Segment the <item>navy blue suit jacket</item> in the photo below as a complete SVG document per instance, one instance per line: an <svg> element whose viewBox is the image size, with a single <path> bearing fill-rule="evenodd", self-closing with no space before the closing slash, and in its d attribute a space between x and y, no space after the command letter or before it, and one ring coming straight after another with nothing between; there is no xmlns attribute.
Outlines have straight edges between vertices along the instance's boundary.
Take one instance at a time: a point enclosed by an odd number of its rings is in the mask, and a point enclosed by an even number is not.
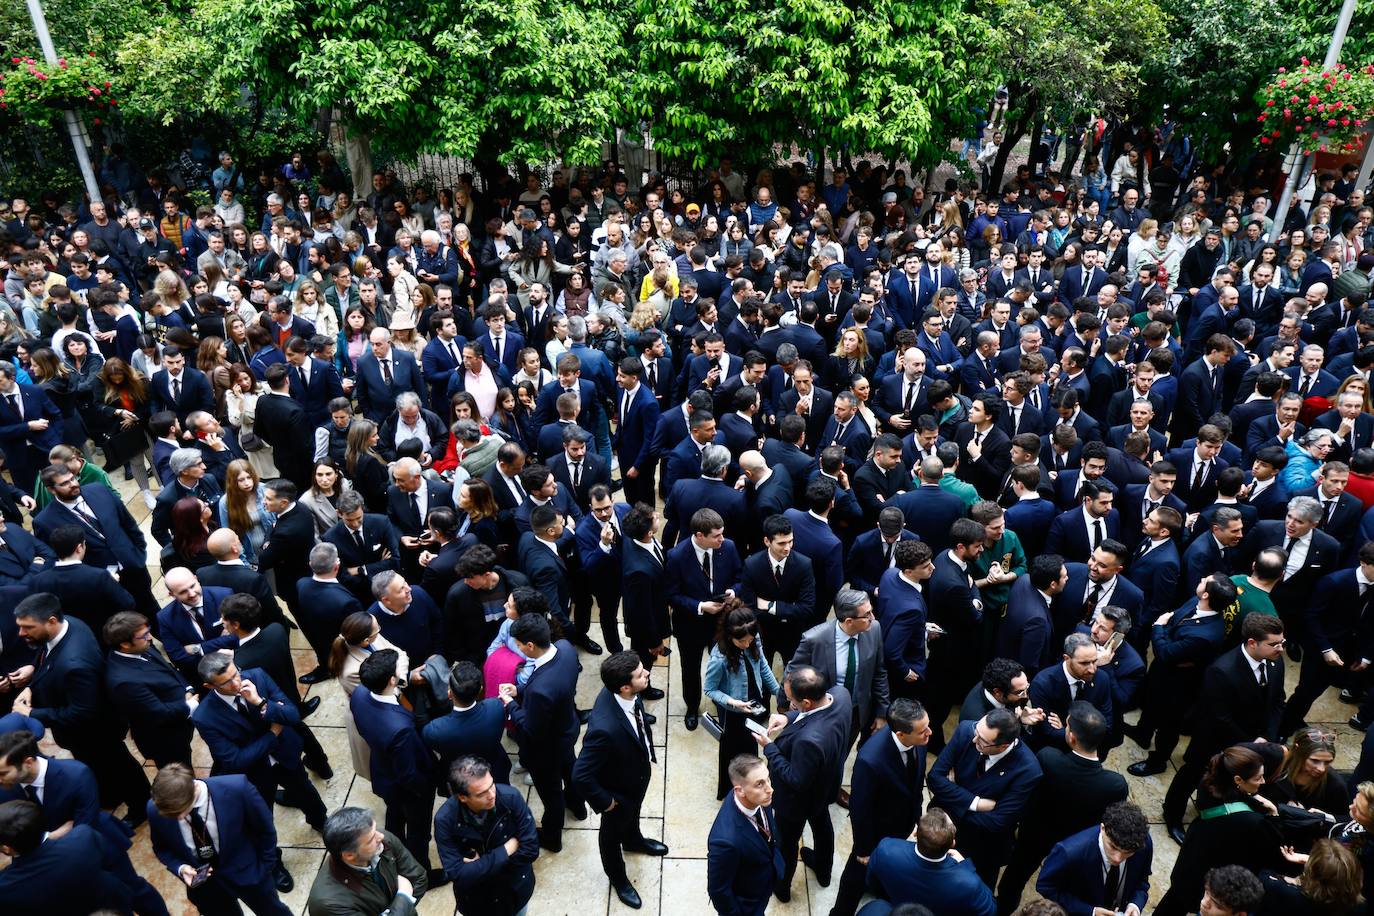
<svg viewBox="0 0 1374 916"><path fill-rule="evenodd" d="M9 910L16 913L45 913L51 916L79 916L105 908L113 908L120 912L132 912L130 888L114 875L120 857L104 843L96 832L85 826L78 826L61 838L45 840L36 850L15 860L10 867L0 872L0 895Z"/></svg>
<svg viewBox="0 0 1374 916"><path fill-rule="evenodd" d="M270 875L276 863L277 836L270 809L250 782L243 775L223 775L204 778L216 820L216 828L220 839L215 873L240 886L256 886ZM160 814L150 800L147 805L150 835L156 857L175 875L185 864L197 868L200 862L184 840L177 820Z"/></svg>
<svg viewBox="0 0 1374 916"><path fill-rule="evenodd" d="M386 800L406 796L417 798L433 797L434 792L432 761L416 727L414 712L400 705L380 702L365 688L359 688L349 698L349 705L359 734L372 750L371 783L374 793Z"/></svg>
<svg viewBox="0 0 1374 916"><path fill-rule="evenodd" d="M143 755L161 764L176 759L190 744L192 729L188 704L188 682L171 663L166 660L156 648L150 648L142 659L134 659L112 653L107 660L104 682L108 695L128 720L135 744Z"/></svg>
<svg viewBox="0 0 1374 916"><path fill-rule="evenodd" d="M817 609L823 614L828 614L830 603L844 583L843 545L828 524L812 516L802 509L787 509L784 514L792 523L794 538L793 551L808 557L817 573Z"/></svg>
<svg viewBox="0 0 1374 916"><path fill-rule="evenodd" d="M400 551L398 533L386 515L367 513L363 516L362 530L365 547L360 551L352 533L341 520L324 533L322 541L334 544L338 549L340 564L339 579L361 602L371 596L370 585L371 577L378 572L398 569ZM347 571L351 568L359 568L359 575L353 575ZM385 551L390 551L390 559L382 559Z"/></svg>
<svg viewBox="0 0 1374 916"><path fill-rule="evenodd" d="M426 391L420 368L412 354L392 346L390 353L392 382L388 385L384 380L379 361L370 350L364 353L357 363L354 394L360 409L366 418L379 425L395 408L396 396L404 392L413 392L423 399Z"/></svg>
<svg viewBox="0 0 1374 916"><path fill-rule="evenodd" d="M550 605L551 612L566 631L570 625L571 594L568 565L562 552L557 556L535 537L533 531L525 531L520 537L517 547L518 564L520 569L530 580L530 585L543 593ZM559 543L560 551L567 549L565 542L575 542L575 533L565 528L563 537Z"/></svg>
<svg viewBox="0 0 1374 916"><path fill-rule="evenodd" d="M760 808L767 822L769 834L768 839L739 808L732 792L722 804L708 836L707 873L707 890L716 913L728 916L763 916L770 902L774 885L784 874L784 861L778 844L776 819L772 807Z"/></svg>
<svg viewBox="0 0 1374 916"><path fill-rule="evenodd" d="M1092 543L1081 506L1076 506L1056 516L1051 523L1045 541L1044 553L1056 553L1073 562L1086 562L1092 552ZM1112 509L1103 520L1104 539L1120 539L1121 533L1120 517L1116 509Z"/></svg>
<svg viewBox="0 0 1374 916"><path fill-rule="evenodd" d="M690 537L692 515L700 509L711 508L722 515L726 534L739 542L746 536L747 506L744 491L735 489L720 479L697 476L677 480L672 486L664 506L665 526L663 537L665 545L675 545L678 536Z"/></svg>
<svg viewBox="0 0 1374 916"><path fill-rule="evenodd" d="M911 748L909 752L916 755L916 772L914 780L906 768L903 756L896 746L891 727L886 725L876 731L858 752L853 768L849 809L854 841L854 853L868 856L884 837L904 839L911 834L922 813L922 791L925 777L927 748L923 745Z"/></svg>
<svg viewBox="0 0 1374 916"><path fill-rule="evenodd" d="M905 521L905 527L931 546L932 551L937 553L948 546L950 529L953 522L964 515L964 503L958 496L936 485L922 484L895 497L887 504L902 510Z"/></svg>
<svg viewBox="0 0 1374 916"><path fill-rule="evenodd" d="M462 352L466 342L462 336L455 337L451 343L458 356L456 361L441 339L435 334L421 352L421 373L430 390L429 408L442 416L446 416L448 404L447 393L456 369L462 371Z"/></svg>
<svg viewBox="0 0 1374 916"><path fill-rule="evenodd" d="M616 442L617 454L622 470L633 466L642 474L652 470L651 466L654 456L653 446L660 415L659 404L651 391L642 382L632 400L627 416L620 416L622 396L617 395L616 408L618 424Z"/></svg>
<svg viewBox="0 0 1374 916"><path fill-rule="evenodd" d="M331 363L310 357L310 373L308 386L302 384L297 367L290 367L288 374L290 395L301 404L312 427L318 427L329 420L328 404L333 399L343 397L344 393L337 369Z"/></svg>
<svg viewBox="0 0 1374 916"><path fill-rule="evenodd" d="M921 858L916 853L915 844L904 838L889 837L881 841L870 858L867 881L869 889L882 898L893 903L921 903L935 913L961 913L991 916L996 913L996 905L991 892L978 875L971 860L957 861L949 855L936 864ZM966 845L961 841L958 848L968 856Z"/></svg>
<svg viewBox="0 0 1374 916"><path fill-rule="evenodd" d="M300 769L303 740L295 728L301 721L296 701L287 697L262 669L240 670L241 678L254 684L263 702L261 722L251 724L238 712L219 697L207 694L191 716L196 728L213 757L213 775L242 774L268 798L263 788L270 784L275 788L275 778L271 773L270 757L289 769ZM270 724L282 724L280 734L273 735Z"/></svg>
<svg viewBox="0 0 1374 916"><path fill-rule="evenodd" d="M596 384L587 378L583 377L578 379L576 389L580 402L580 408L577 418L578 425L595 436L600 411ZM534 423L541 425L557 423L559 417L556 405L558 397L565 393L561 382L555 379L542 387L537 396L533 419Z"/></svg>
<svg viewBox="0 0 1374 916"><path fill-rule="evenodd" d="M1048 499L1041 498L1017 501L1005 510L1006 527L1018 535L1027 556L1034 556L1044 552L1043 547L1048 529L1058 513L1055 505Z"/></svg>
<svg viewBox="0 0 1374 916"><path fill-rule="evenodd" d="M1070 687L1061 663L1044 668L1032 680L1030 688L1031 705L1057 714L1062 722L1066 719L1073 700ZM1100 711L1109 724L1113 722L1113 700L1110 674L1104 669L1098 669L1092 682L1084 686L1080 692L1079 700L1090 703ZM1030 736L1032 743L1041 746L1052 746L1063 750L1067 749L1063 728L1053 728L1047 719L1033 728Z"/></svg>
<svg viewBox="0 0 1374 916"><path fill-rule="evenodd" d="M503 333L505 338L500 361L498 361L496 349L489 332L483 334L477 339L483 348L484 359L503 367L510 376L519 370L518 354L520 350L526 346L524 337L508 325Z"/></svg>
<svg viewBox="0 0 1374 916"><path fill-rule="evenodd" d="M554 643L558 650L554 658L535 669L521 691L518 702L510 704L508 712L517 732L522 752L546 761L561 761L560 754L571 754L581 727L575 704L576 686L581 667L575 647L564 639Z"/></svg>
<svg viewBox="0 0 1374 916"><path fill-rule="evenodd" d="M42 540L49 541L54 530L63 525L78 525L86 536L87 550L84 562L90 566L105 567L117 564L126 567L139 567L148 563L146 540L137 523L124 505L108 488L101 484L88 484L81 487L81 495L98 519L99 531L95 530L80 514L56 501L50 503L33 518L34 533Z"/></svg>
<svg viewBox="0 0 1374 916"><path fill-rule="evenodd" d="M30 685L33 707L29 715L51 730L54 740L68 749L79 746L101 732L123 734L123 723L108 715L108 702L104 695L103 671L104 663L103 652L96 638L82 620L68 616L65 621L69 628L66 636L51 650L33 675Z"/></svg>
<svg viewBox="0 0 1374 916"><path fill-rule="evenodd" d="M852 417L840 436L840 426L833 414L825 425L820 438L816 445L817 451L832 445L840 445L845 451L844 464L847 472L853 474L866 459L871 448L872 438L866 425L857 415Z"/></svg>
<svg viewBox="0 0 1374 916"><path fill-rule="evenodd" d="M0 549L0 585L22 585L31 580L33 576L51 567L56 562L57 556L48 545L17 525L7 525L0 535L9 550ZM43 561L35 565L35 559Z"/></svg>
<svg viewBox="0 0 1374 916"><path fill-rule="evenodd" d="M889 568L884 556L886 545L879 529L874 527L858 535L850 546L845 567L849 582L852 587L866 592L872 595ZM898 542L909 540L920 540L904 527L898 536Z"/></svg>
<svg viewBox="0 0 1374 916"><path fill-rule="evenodd" d="M990 862L1003 862L1012 842L1012 833L1042 776L1042 771L1031 750L1021 741L1009 753L979 776L977 772L980 753L972 744L976 721L961 721L928 775L928 784L932 794L932 803L944 809L959 827L961 849L970 857L990 856ZM975 797L993 799L997 806L987 813L968 810ZM952 770L956 777L952 780L947 776Z"/></svg>
<svg viewBox="0 0 1374 916"><path fill-rule="evenodd" d="M1059 904L1069 916L1091 916L1095 908L1116 909L1116 901L1104 901L1105 883L1099 839L1100 826L1093 826L1071 836L1055 845L1042 866L1035 890L1045 898ZM1153 853L1151 840L1147 835L1145 846L1126 861L1122 881L1122 908L1133 903L1141 913L1146 910Z"/></svg>
<svg viewBox="0 0 1374 916"><path fill-rule="evenodd" d="M222 601L233 593L229 589L204 585L202 592L204 625L199 636L189 614L179 602L174 600L163 606L157 614L161 639L173 664L177 666L189 683L197 684L201 682L196 670L202 655L238 645L237 637L225 635L218 608ZM184 645L200 645L201 654L192 654L185 651Z"/></svg>
<svg viewBox="0 0 1374 916"><path fill-rule="evenodd" d="M1135 627L1141 627L1173 607L1180 577L1181 561L1177 545L1172 539L1152 549L1142 557L1133 557L1125 574L1142 594L1140 616L1133 622ZM1195 587L1198 579L1193 579L1189 587Z"/></svg>
<svg viewBox="0 0 1374 916"><path fill-rule="evenodd" d="M1033 677L1042 669L1051 665L1060 654L1052 636L1053 627L1050 609L1043 596L1031 585L1029 576L1019 576L1009 591L1006 614L999 628L994 656L1019 661L1029 677Z"/></svg>
<svg viewBox="0 0 1374 916"><path fill-rule="evenodd" d="M494 697L478 701L471 709L464 711L454 710L425 724L421 733L425 745L440 757L440 773L447 773L452 761L471 753L489 762L494 780L501 784L509 784L511 764L500 738L505 734L506 711L500 700Z"/></svg>
<svg viewBox="0 0 1374 916"><path fill-rule="evenodd" d="M93 830L113 849L123 851L131 847L130 831L111 814L101 809L96 779L87 765L75 760L48 757L41 804L45 829L52 831L69 821ZM21 786L10 789L0 789L0 803L28 799Z"/></svg>
<svg viewBox="0 0 1374 916"><path fill-rule="evenodd" d="M927 611L924 595L902 578L898 570L889 568L880 579L878 596L874 604L874 613L882 627L884 658L888 671L889 683L902 683L908 673L914 673L921 677L925 676L928 651L926 631Z"/></svg>
<svg viewBox="0 0 1374 916"><path fill-rule="evenodd" d="M724 540L721 547L712 551L711 578L708 582L698 561L689 535L666 553L665 562L669 599L675 620L693 620L701 618L697 605L731 589L738 591L743 565L734 542L728 538Z"/></svg>
<svg viewBox="0 0 1374 916"><path fill-rule="evenodd" d="M587 512L577 524L575 536L582 572L589 582L595 594L601 596L602 606L612 600L618 601L621 592L622 558L625 547L623 537L604 551L600 549L602 524L594 515ZM613 508L617 521L621 523L632 508L626 503L614 503Z"/></svg>
<svg viewBox="0 0 1374 916"><path fill-rule="evenodd" d="M1071 562L1066 564L1068 580L1064 588L1056 597L1051 609L1055 639L1060 640L1082 622L1081 616L1089 589L1088 569L1085 563ZM1115 585L1110 597L1110 604L1130 611L1133 620L1140 620L1143 596L1139 588L1123 574L1118 574ZM1054 647L1054 658L1059 656L1058 647Z"/></svg>

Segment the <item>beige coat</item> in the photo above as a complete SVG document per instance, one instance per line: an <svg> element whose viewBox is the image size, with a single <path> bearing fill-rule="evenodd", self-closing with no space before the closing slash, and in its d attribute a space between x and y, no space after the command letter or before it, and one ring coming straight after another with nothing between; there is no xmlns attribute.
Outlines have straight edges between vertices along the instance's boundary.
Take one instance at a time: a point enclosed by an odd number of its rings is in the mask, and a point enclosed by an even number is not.
<svg viewBox="0 0 1374 916"><path fill-rule="evenodd" d="M370 749L366 741L358 732L351 711L351 703L345 702L345 722L354 770L358 776L370 780ZM339 679L347 698L351 698L353 691L360 686L358 673L362 662L371 654L359 647L350 647L348 655L344 660ZM372 645L373 650L393 649L398 652L397 677L403 681L408 677L409 663L406 653L387 641L380 633Z"/></svg>

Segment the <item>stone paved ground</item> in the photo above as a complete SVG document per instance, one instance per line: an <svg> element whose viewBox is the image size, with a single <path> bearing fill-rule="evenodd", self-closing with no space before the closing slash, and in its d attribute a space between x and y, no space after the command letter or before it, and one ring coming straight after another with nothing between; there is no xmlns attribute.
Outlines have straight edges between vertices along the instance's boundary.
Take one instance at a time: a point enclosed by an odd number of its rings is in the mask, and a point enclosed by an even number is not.
<svg viewBox="0 0 1374 916"><path fill-rule="evenodd" d="M653 683L668 694L648 707L660 719L654 730L659 757L644 806L643 830L671 847L664 859L627 856L630 876L645 902L641 913L668 916L696 916L712 912L706 892L706 838L719 806L714 797L716 744L702 728L688 733L682 725L685 710L679 695L678 653L654 670ZM530 916L586 916L630 912L615 896L601 870L596 841L597 814L580 823L569 818L562 853L542 855L536 863L537 888L529 910ZM344 694L336 681L313 686L309 695L322 697L321 707L308 722L330 757L336 775L326 782L311 774L329 810L348 804L366 806L382 817L383 806L366 781L352 772L343 718ZM304 914L309 887L324 855L320 836L308 828L298 810L276 807L276 821L285 861L297 884L285 901L294 912ZM1128 778L1132 798L1150 818L1155 854L1151 907L1163 894L1178 848L1165 834L1159 810L1165 790L1187 742L1184 738L1166 775L1145 779ZM829 911L850 840L846 811L831 806L837 834L836 879L828 889L819 886L807 868L799 867L790 904L773 903L768 912L777 916L825 916ZM1351 712L1328 690L1308 718L1339 733L1336 767L1349 771L1358 760L1360 735L1345 724ZM193 914L178 881L154 859L146 826L139 828L131 854L136 868L163 891L174 914ZM451 889L446 886L426 896L418 907L422 916L452 916L455 910ZM113 476L131 512L147 533L150 515L132 483ZM590 707L599 686L595 659L583 656L585 671L579 687L579 707ZM1130 741L1112 753L1107 766L1120 771L1143 755ZM304 673L313 667L313 655L298 632L292 632L297 672ZM194 747L198 774L209 775L209 754L197 738ZM160 600L167 600L160 569L153 567L154 591ZM521 783L537 820L543 811L535 792ZM1289 663L1287 675L1289 687L1296 683L1297 666Z"/></svg>

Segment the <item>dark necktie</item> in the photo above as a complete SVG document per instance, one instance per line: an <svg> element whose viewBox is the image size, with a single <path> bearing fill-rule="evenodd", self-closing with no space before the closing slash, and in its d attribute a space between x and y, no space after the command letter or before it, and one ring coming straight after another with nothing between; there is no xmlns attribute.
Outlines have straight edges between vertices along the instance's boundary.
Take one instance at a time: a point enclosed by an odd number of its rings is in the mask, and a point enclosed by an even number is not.
<svg viewBox="0 0 1374 916"><path fill-rule="evenodd" d="M1101 584L1095 584L1089 591L1084 602L1081 622L1085 624L1090 623L1102 593L1103 588Z"/></svg>
<svg viewBox="0 0 1374 916"><path fill-rule="evenodd" d="M1206 475L1207 463L1204 461L1198 463L1195 473L1192 487L1194 496L1201 491Z"/></svg>
<svg viewBox="0 0 1374 916"><path fill-rule="evenodd" d="M656 755L644 716L642 700L636 699L635 704L635 714L637 733L640 742L646 750L651 762L656 762Z"/></svg>
<svg viewBox="0 0 1374 916"><path fill-rule="evenodd" d="M783 574L783 565L780 563L773 565L773 576L776 585L779 585Z"/></svg>
<svg viewBox="0 0 1374 916"><path fill-rule="evenodd" d="M503 361L504 339L504 335L495 338L493 342L496 355L496 361L499 365Z"/></svg>
<svg viewBox="0 0 1374 916"><path fill-rule="evenodd" d="M415 516L423 526L424 520L421 514L418 496L418 492L412 492L410 495L411 506Z"/></svg>
<svg viewBox="0 0 1374 916"><path fill-rule="evenodd" d="M1310 391L1312 382L1312 377L1309 375L1303 375L1299 388L1299 393L1302 398L1306 399Z"/></svg>
<svg viewBox="0 0 1374 916"><path fill-rule="evenodd" d="M988 756L980 753L976 770L977 776L981 777L985 775L987 771L989 760Z"/></svg>
<svg viewBox="0 0 1374 916"><path fill-rule="evenodd" d="M845 670L843 678L843 684L846 690L852 693L857 673L857 638L850 636L847 641L847 657Z"/></svg>
<svg viewBox="0 0 1374 916"><path fill-rule="evenodd" d="M712 573L711 552L708 550L703 553L701 561L701 569L704 577L707 583L708 593L713 592L712 579Z"/></svg>
<svg viewBox="0 0 1374 916"><path fill-rule="evenodd" d="M214 842L207 825L197 810L193 807L188 816L189 825L195 847L194 852L202 864L208 863L217 858L217 852Z"/></svg>
<svg viewBox="0 0 1374 916"><path fill-rule="evenodd" d="M1324 529L1331 519L1337 500L1328 500L1323 503L1323 512L1322 517L1318 526Z"/></svg>
<svg viewBox="0 0 1374 916"><path fill-rule="evenodd" d="M975 446L980 445L983 437L985 433L981 432L975 432L973 439L973 443Z"/></svg>
<svg viewBox="0 0 1374 916"><path fill-rule="evenodd" d="M1030 392L1030 399L1033 409L1040 412L1040 405L1038 387Z"/></svg>
<svg viewBox="0 0 1374 916"><path fill-rule="evenodd" d="M656 360L647 365L647 378L650 389L656 391L657 389L657 375Z"/></svg>
<svg viewBox="0 0 1374 916"><path fill-rule="evenodd" d="M303 367L295 367L295 372L298 381L303 390L309 387L305 375Z"/></svg>
<svg viewBox="0 0 1374 916"><path fill-rule="evenodd" d="M580 486L581 472L581 461L572 462L572 472L571 477L573 488L576 489Z"/></svg>
<svg viewBox="0 0 1374 916"><path fill-rule="evenodd" d="M1121 866L1114 863L1108 868L1104 884L1104 897L1105 909L1116 911L1118 897L1120 892L1121 872Z"/></svg>
<svg viewBox="0 0 1374 916"><path fill-rule="evenodd" d="M172 381L172 396L173 402L179 402L180 398L181 382L179 378L174 378Z"/></svg>
<svg viewBox="0 0 1374 916"><path fill-rule="evenodd" d="M904 756L904 764L909 786L919 789L919 779L917 753L916 749L914 747L905 749Z"/></svg>
<svg viewBox="0 0 1374 916"><path fill-rule="evenodd" d="M1101 545L1104 539L1103 521L1097 518L1094 522L1093 547L1095 549Z"/></svg>
<svg viewBox="0 0 1374 916"><path fill-rule="evenodd" d="M459 363L460 359L454 347L453 343L450 341L446 343L446 348L451 358L455 365Z"/></svg>
<svg viewBox="0 0 1374 916"><path fill-rule="evenodd" d="M1285 547L1285 553L1291 556L1294 547L1298 540L1298 539L1290 536L1287 540Z"/></svg>
<svg viewBox="0 0 1374 916"><path fill-rule="evenodd" d="M1267 688L1268 681L1267 676L1266 666L1262 661L1259 668L1258 684L1262 688Z"/></svg>
<svg viewBox="0 0 1374 916"><path fill-rule="evenodd" d="M235 697L235 707L243 718L255 729L262 724L261 718L257 716L254 710L250 710L245 700L241 697Z"/></svg>
<svg viewBox="0 0 1374 916"><path fill-rule="evenodd" d="M768 826L766 817L760 807L755 813L753 817L754 824L766 841L771 843L772 839L771 832Z"/></svg>
<svg viewBox="0 0 1374 916"><path fill-rule="evenodd" d="M360 552L365 554L366 548L363 533L361 529L352 530L352 534L358 549Z"/></svg>
<svg viewBox="0 0 1374 916"><path fill-rule="evenodd" d="M664 566L664 557L661 549L657 541L651 540L651 548L654 555L660 566Z"/></svg>
<svg viewBox="0 0 1374 916"><path fill-rule="evenodd" d="M889 568L892 563L892 559L896 544L896 542L891 542L886 544L884 551L884 569Z"/></svg>
<svg viewBox="0 0 1374 916"><path fill-rule="evenodd" d="M390 385L393 383L393 376L389 359L382 359L381 362L382 373L385 384Z"/></svg>
<svg viewBox="0 0 1374 916"><path fill-rule="evenodd" d="M920 383L913 381L906 381L906 392L903 401L903 412L909 414L912 409L916 392Z"/></svg>
<svg viewBox="0 0 1374 916"><path fill-rule="evenodd" d="M31 784L25 784L23 788L24 793L28 799L36 804L41 804L37 787Z"/></svg>

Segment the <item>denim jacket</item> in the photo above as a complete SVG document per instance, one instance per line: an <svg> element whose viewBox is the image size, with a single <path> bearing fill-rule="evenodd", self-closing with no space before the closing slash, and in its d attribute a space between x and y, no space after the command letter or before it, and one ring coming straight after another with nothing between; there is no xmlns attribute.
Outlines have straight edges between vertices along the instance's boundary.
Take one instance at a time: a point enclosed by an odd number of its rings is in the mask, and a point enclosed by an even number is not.
<svg viewBox="0 0 1374 916"><path fill-rule="evenodd" d="M754 648L760 649L757 658L746 652L742 654L743 664L731 671L727 666L727 661L718 646L712 648L705 673L703 689L706 696L722 707L730 709L729 700L744 700L748 698L748 680L744 664L752 665L765 704L770 696L781 696L781 689L770 668L763 659L761 645L756 638Z"/></svg>

